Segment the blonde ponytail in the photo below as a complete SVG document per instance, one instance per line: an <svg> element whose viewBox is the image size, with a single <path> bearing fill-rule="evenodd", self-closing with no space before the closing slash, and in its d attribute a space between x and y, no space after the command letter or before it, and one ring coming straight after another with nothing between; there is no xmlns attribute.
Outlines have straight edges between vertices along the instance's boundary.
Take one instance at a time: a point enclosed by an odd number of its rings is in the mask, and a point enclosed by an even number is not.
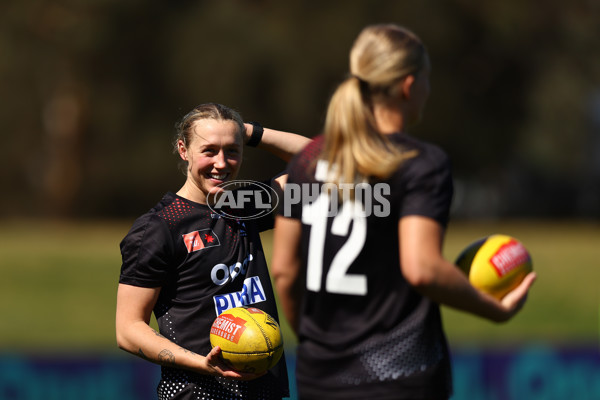
<svg viewBox="0 0 600 400"><path fill-rule="evenodd" d="M386 179L394 173L405 159L414 156L414 153L406 154L385 135L378 132L372 109L373 101L384 101L395 94L390 90L393 85L408 75L418 72L425 63L426 53L421 41L412 32L396 25L374 25L364 29L356 40L350 54L350 67L352 75L339 85L329 102L324 129L325 139L321 159L326 160L330 167L328 182L334 184L363 182L373 178Z"/></svg>
<svg viewBox="0 0 600 400"><path fill-rule="evenodd" d="M392 144L386 136L382 135L376 130L374 117L370 109L363 99L360 80L355 77L350 77L339 86L330 100L325 123L325 140L323 156L330 166L336 166L331 169L330 183L356 183L373 177L383 179L389 177L399 166L403 159L400 149Z"/></svg>

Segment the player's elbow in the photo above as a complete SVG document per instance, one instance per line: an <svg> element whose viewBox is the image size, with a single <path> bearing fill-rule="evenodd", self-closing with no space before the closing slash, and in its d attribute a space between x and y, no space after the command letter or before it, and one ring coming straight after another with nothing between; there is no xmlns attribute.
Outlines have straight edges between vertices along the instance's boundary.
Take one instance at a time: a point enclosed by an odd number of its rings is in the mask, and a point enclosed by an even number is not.
<svg viewBox="0 0 600 400"><path fill-rule="evenodd" d="M436 280L432 275L428 274L418 274L407 278L408 283L418 291L423 291L435 286Z"/></svg>
<svg viewBox="0 0 600 400"><path fill-rule="evenodd" d="M121 336L117 335L116 341L118 348L122 350L132 354L136 354L138 352L138 348L136 348L132 342Z"/></svg>
<svg viewBox="0 0 600 400"><path fill-rule="evenodd" d="M123 334L117 329L116 332L116 343L119 349L127 351L129 350L128 342Z"/></svg>
<svg viewBox="0 0 600 400"><path fill-rule="evenodd" d="M402 270L403 275L408 283L416 289L420 291L422 290L426 290L436 284L437 278L434 267L430 263L422 262L410 262L403 265Z"/></svg>
<svg viewBox="0 0 600 400"><path fill-rule="evenodd" d="M118 347L122 350L129 352L133 352L133 345L132 340L129 339L129 335L127 334L127 330L122 326L118 324L117 323L116 330L116 343Z"/></svg>

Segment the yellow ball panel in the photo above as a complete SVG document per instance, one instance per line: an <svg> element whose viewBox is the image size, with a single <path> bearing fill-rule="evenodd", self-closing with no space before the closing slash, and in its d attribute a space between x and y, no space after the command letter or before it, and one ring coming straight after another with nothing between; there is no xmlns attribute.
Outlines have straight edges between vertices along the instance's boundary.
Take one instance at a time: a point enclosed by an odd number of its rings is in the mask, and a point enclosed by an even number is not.
<svg viewBox="0 0 600 400"><path fill-rule="evenodd" d="M277 364L283 352L283 346L276 350L278 351L258 353L232 353L223 351L222 354L223 359L234 369L240 372L246 372L259 373L268 370Z"/></svg>
<svg viewBox="0 0 600 400"><path fill-rule="evenodd" d="M258 373L269 369L276 365L283 352L283 342L281 333L278 323L269 315L261 310L251 307L237 307L226 311L216 318L211 328L210 339L212 347L219 346L222 352L222 358L230 364L232 368L242 372L251 372Z"/></svg>

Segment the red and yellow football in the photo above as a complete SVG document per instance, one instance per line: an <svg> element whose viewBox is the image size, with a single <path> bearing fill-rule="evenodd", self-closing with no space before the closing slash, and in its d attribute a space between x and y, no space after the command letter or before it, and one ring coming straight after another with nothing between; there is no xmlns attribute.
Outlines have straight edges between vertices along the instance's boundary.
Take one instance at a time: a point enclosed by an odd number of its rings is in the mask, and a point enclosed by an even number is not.
<svg viewBox="0 0 600 400"><path fill-rule="evenodd" d="M458 257L455 263L465 272L473 286L500 299L510 291L520 284L527 274L533 270L531 256L523 244L511 236L500 234L495 234L475 241L465 248Z"/></svg>
<svg viewBox="0 0 600 400"><path fill-rule="evenodd" d="M210 340L212 347L220 346L222 357L231 368L240 372L262 373L276 365L283 353L283 340L279 325L275 319L260 309L252 307L237 307L225 311L214 320L210 333Z"/></svg>

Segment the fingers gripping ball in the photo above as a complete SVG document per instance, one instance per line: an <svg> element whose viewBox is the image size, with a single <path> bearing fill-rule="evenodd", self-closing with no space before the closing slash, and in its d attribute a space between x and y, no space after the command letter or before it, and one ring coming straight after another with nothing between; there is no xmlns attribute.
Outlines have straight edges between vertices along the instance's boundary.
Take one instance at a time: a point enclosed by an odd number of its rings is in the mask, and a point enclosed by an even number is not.
<svg viewBox="0 0 600 400"><path fill-rule="evenodd" d="M251 307L237 307L225 311L215 319L211 327L210 340L212 347L220 346L222 358L234 369L240 372L262 373L276 365L283 352L283 342L280 328L276 320L262 310Z"/></svg>
<svg viewBox="0 0 600 400"><path fill-rule="evenodd" d="M485 292L490 294L499 299L517 286L532 269L532 261L528 250L516 239L507 235L495 234L476 241L466 247L458 257L455 263L467 274L472 285Z"/></svg>

